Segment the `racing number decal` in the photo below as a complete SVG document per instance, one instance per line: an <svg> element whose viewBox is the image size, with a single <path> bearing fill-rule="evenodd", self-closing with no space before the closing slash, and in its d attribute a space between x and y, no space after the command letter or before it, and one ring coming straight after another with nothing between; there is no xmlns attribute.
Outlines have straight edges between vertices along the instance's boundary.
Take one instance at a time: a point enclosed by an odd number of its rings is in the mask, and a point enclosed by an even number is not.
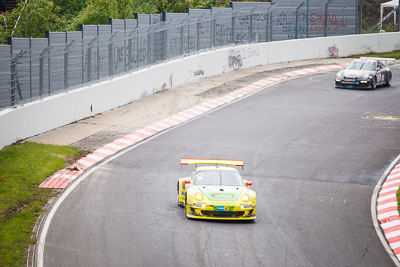
<svg viewBox="0 0 400 267"><path fill-rule="evenodd" d="M382 74L379 70L377 73L377 81L378 83L381 82L382 78Z"/></svg>

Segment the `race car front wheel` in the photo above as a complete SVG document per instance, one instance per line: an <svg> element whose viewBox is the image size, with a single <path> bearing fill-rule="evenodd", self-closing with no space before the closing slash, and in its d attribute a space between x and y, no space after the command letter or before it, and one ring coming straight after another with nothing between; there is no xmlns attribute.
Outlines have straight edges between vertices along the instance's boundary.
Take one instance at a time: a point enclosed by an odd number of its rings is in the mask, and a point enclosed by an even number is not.
<svg viewBox="0 0 400 267"><path fill-rule="evenodd" d="M183 207L185 217L187 217L187 198L185 194L185 201Z"/></svg>
<svg viewBox="0 0 400 267"><path fill-rule="evenodd" d="M377 85L377 81L376 77L374 77L371 82L371 89L376 89Z"/></svg>

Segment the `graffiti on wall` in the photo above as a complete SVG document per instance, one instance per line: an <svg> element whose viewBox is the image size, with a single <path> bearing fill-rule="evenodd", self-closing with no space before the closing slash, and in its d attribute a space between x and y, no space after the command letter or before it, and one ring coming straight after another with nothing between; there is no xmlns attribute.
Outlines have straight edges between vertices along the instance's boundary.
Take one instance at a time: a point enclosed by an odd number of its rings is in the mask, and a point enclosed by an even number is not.
<svg viewBox="0 0 400 267"><path fill-rule="evenodd" d="M241 56L240 51L236 50L231 50L229 51L228 64L229 68L231 68L235 70L241 69L241 68L243 65L242 57Z"/></svg>
<svg viewBox="0 0 400 267"><path fill-rule="evenodd" d="M348 16L343 14L336 14L328 13L325 20L325 14L317 12L313 12L308 15L306 11L299 11L297 14L297 25L296 22L296 11L294 10L291 11L283 10L281 11L274 11L273 15L275 23L274 26L276 26L286 35L288 39L292 39L296 38L296 32L297 34L297 38L301 38L306 37L307 33L315 33L327 31L328 32L336 32L342 29L346 29L349 24L348 20Z"/></svg>
<svg viewBox="0 0 400 267"><path fill-rule="evenodd" d="M328 48L328 57L331 58L337 58L339 55L339 50L336 45L334 45Z"/></svg>
<svg viewBox="0 0 400 267"><path fill-rule="evenodd" d="M336 32L337 31L342 28L346 28L348 24L348 16L344 15L328 14L327 15L326 20L325 18L325 14L319 14L318 12L314 12L310 14L309 23L309 31L324 31L326 27L327 32L332 30ZM326 21L327 26L326 24L325 26L325 20Z"/></svg>

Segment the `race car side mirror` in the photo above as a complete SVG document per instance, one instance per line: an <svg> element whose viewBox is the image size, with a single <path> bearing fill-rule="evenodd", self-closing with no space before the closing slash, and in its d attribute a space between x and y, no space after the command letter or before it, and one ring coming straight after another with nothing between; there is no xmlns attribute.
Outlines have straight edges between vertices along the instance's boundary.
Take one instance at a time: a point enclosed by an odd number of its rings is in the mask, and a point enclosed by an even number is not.
<svg viewBox="0 0 400 267"><path fill-rule="evenodd" d="M253 184L253 182L251 181L246 181L246 186L252 186Z"/></svg>

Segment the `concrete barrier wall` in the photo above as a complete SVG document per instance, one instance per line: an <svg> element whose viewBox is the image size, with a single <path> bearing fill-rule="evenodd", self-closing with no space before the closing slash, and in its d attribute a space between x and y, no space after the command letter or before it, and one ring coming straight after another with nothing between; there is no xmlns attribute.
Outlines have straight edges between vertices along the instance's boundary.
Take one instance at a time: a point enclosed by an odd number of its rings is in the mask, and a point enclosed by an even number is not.
<svg viewBox="0 0 400 267"><path fill-rule="evenodd" d="M336 47L340 57L371 52L386 52L400 49L400 33L386 33L382 34L358 35L292 40L253 44L224 48L178 59L157 65L132 73L66 93L53 96L12 109L0 111L0 148L18 141L102 112L121 106L157 92L198 80L202 78L218 75L238 69L268 64L300 60L325 58L329 57L329 48Z"/></svg>

